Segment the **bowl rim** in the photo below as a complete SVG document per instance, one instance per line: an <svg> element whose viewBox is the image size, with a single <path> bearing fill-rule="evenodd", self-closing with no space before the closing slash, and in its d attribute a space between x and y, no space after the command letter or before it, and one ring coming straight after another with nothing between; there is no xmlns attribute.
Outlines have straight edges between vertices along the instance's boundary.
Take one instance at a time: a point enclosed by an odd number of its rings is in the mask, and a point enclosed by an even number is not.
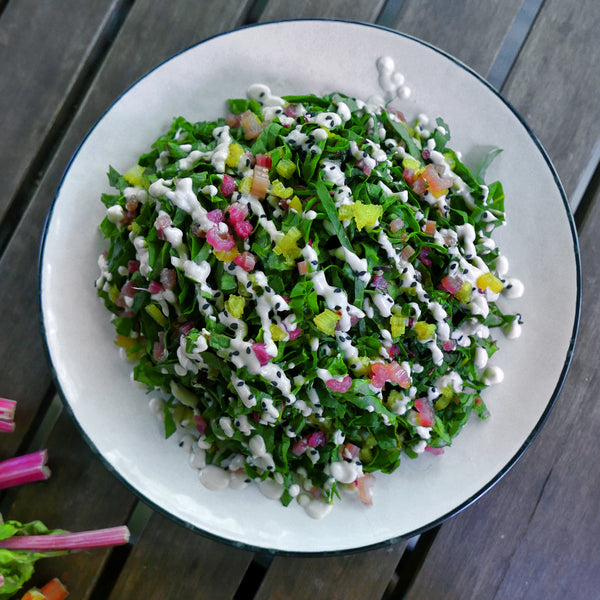
<svg viewBox="0 0 600 600"><path fill-rule="evenodd" d="M117 96L95 121L73 152L63 172L45 219L38 254L38 317L42 333L44 350L58 394L64 406L90 448L103 464L137 499L156 512L186 528L212 540L220 542L235 548L257 553L266 553L272 555L318 557L347 555L387 547L421 534L436 527L466 509L494 487L518 461L541 430L554 406L566 379L572 360L580 322L582 286L581 258L576 226L568 199L553 163L538 138L521 115L501 93L473 69L452 55L430 43L409 34L381 25L352 20L323 18L297 18L250 24L210 36L170 56L139 77ZM549 169L561 197L572 239L575 262L576 286L575 309L570 340L559 378L542 414L523 443L503 468L475 493L454 508L430 522L409 532L370 544L354 547L329 550L298 551L267 547L227 538L203 529L172 513L148 498L115 469L98 449L76 417L61 385L51 358L50 346L45 324L42 299L44 255L48 232L56 204L69 171L85 143L105 116L129 91L159 68L179 56L212 40L252 28L272 28L284 23L309 23L314 22L331 23L379 29L424 46L444 57L474 77L499 99L517 119L535 145Z"/></svg>

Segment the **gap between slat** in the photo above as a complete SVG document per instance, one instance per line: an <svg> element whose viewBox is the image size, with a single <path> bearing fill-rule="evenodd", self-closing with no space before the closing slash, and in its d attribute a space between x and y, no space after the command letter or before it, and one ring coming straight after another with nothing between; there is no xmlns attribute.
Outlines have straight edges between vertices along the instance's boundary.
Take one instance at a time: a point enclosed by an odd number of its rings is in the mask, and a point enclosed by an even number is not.
<svg viewBox="0 0 600 600"><path fill-rule="evenodd" d="M386 1L375 23L383 27L393 28L403 4L404 4L404 0L386 0Z"/></svg>
<svg viewBox="0 0 600 600"><path fill-rule="evenodd" d="M580 231L595 200L598 196L598 192L600 188L600 141L599 141L579 181L579 183L571 199L571 205L574 212L574 219L577 230Z"/></svg>
<svg viewBox="0 0 600 600"><path fill-rule="evenodd" d="M500 90L504 84L532 27L535 20L545 0L523 0L521 8L506 35L504 40L488 73L487 80L495 89Z"/></svg>

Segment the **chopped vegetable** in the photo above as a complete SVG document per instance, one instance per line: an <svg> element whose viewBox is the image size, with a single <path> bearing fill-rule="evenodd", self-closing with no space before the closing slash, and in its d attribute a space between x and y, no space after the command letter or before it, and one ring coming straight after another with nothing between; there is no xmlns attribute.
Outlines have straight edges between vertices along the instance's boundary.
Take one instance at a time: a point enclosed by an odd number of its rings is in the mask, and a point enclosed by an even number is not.
<svg viewBox="0 0 600 600"><path fill-rule="evenodd" d="M389 107L376 107L341 94L277 97L265 93L260 101L232 98L228 118L192 124L180 116L138 161L139 167L124 180L112 167L109 174L116 193L102 196L108 212L100 227L110 246L99 262L98 294L113 314L118 343L135 360L134 377L161 398L165 435L191 436L199 440L201 479L208 487L243 487L248 481L263 482L282 503L333 502L341 487L353 489L365 504L373 503L374 472L392 473L405 458L447 447L472 415L489 416L480 396L490 381L478 366L498 350L489 329L504 328L519 317L502 312L495 303L503 284L494 269L501 252L490 238L495 227L503 224L504 194L499 181L484 187L449 147L449 127L439 118L433 133ZM131 203L133 193L146 201ZM494 221L481 217L493 210Z"/></svg>
<svg viewBox="0 0 600 600"><path fill-rule="evenodd" d="M58 578L54 578L39 589L33 588L29 590L22 596L21 600L63 600L69 596L68 590Z"/></svg>

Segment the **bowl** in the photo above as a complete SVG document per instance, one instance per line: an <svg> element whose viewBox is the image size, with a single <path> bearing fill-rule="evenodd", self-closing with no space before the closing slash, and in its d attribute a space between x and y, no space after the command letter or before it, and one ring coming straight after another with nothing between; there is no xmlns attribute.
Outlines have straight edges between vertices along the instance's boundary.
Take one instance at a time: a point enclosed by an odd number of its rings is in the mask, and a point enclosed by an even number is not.
<svg viewBox="0 0 600 600"><path fill-rule="evenodd" d="M83 140L65 174L48 217L41 253L40 284L43 332L58 389L87 442L112 472L150 506L193 530L237 546L289 554L329 554L375 548L424 531L459 512L491 488L519 458L541 428L562 386L573 351L580 307L580 268L576 233L565 194L547 154L522 118L491 86L468 67L438 49L406 35L380 27L344 21L298 20L252 26L211 38L171 58L138 81L112 105ZM384 96L409 119L420 114L442 118L451 126L451 147L461 152L466 165L477 165L491 148L503 149L488 169L488 181L499 180L504 184L507 224L493 236L510 262L511 274L524 282L525 294L510 304L510 310L521 314L524 323L520 339L501 338L495 361L506 373L502 384L486 389L485 400L492 417L484 421L471 419L444 454L407 459L391 475L378 475L374 506L343 500L322 520L311 519L295 502L286 507L264 497L254 485L240 491L204 489L174 436L165 441L160 424L149 409L147 393L131 381L131 365L121 360L114 342L114 330L94 288L99 254L107 248L97 228L105 213L99 195L110 191L106 175L109 165L124 173L179 114L194 122L226 115L226 99L243 97L253 83L264 83L277 95L339 92L360 98ZM382 79L378 61L387 56L388 79Z"/></svg>

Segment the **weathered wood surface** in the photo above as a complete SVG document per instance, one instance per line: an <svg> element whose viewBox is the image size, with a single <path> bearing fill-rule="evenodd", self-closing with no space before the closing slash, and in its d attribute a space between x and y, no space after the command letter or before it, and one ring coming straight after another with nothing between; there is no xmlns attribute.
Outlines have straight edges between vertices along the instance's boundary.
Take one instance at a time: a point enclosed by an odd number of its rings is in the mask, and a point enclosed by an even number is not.
<svg viewBox="0 0 600 600"><path fill-rule="evenodd" d="M89 0L85 11L79 10L81 4L75 0L65 0L56 4L26 0L9 3L0 17L0 129L2 136L0 147L0 219L4 219L9 206L20 186L27 183L26 178L36 178L37 173L31 171L46 162L49 149L43 142L51 140L68 117L69 103L78 93L79 84L96 57L98 49L107 39L111 14L123 4L122 0Z"/></svg>
<svg viewBox="0 0 600 600"><path fill-rule="evenodd" d="M78 530L124 523L140 504L91 452L66 412L55 419L51 380L37 318L37 255L44 219L66 165L84 135L117 96L143 74L173 54L208 37L253 21L321 17L379 22L425 40L449 52L487 77L525 3L515 0L499 3L460 2L438 3L431 0L352 2L203 0L166 3L155 0L93 0L84 12L70 0L48 3L14 0L0 5L0 181L3 193L0 203L0 372L1 394L19 399L18 433L2 439L2 455L48 446L54 473L49 481L0 495L0 510L8 516L25 520L40 518L52 526ZM599 419L593 393L597 378L592 361L597 354L598 310L593 301L598 283L596 227L600 219L597 196L590 192L583 205L591 207L582 231L585 291L582 333L570 377L544 430L524 457L483 499L441 527L419 570L412 561L400 562L405 544L345 557L268 559L203 538L156 514L135 527L130 549L94 551L39 563L35 581L40 584L56 574L68 582L73 598L106 599L198 597L203 598L402 598L405 582L415 575L408 598L591 598L600 587L596 540L600 531L596 500L600 486L593 462ZM545 0L502 91L530 123L559 169L569 193L585 186L598 158L589 159L598 143L598 69L594 69L600 50L593 34L600 23L600 6L592 0Z"/></svg>
<svg viewBox="0 0 600 600"><path fill-rule="evenodd" d="M595 450L600 431L600 419L596 400L598 341L600 317L596 300L598 292L598 227L600 223L600 197L595 178L583 198L573 193L584 176L583 190L598 164L592 153L600 141L600 107L593 97L600 84L600 73L593 67L600 59L600 45L591 32L600 25L600 4L589 2L575 10L567 3L549 1L544 4L503 91L506 96L524 116L545 145L561 176L574 208L579 204L580 237L583 273L583 298L580 335L566 384L542 432L513 470L479 502L442 526L407 598L414 600L422 598L489 598L500 599L533 598L584 598L597 596L600 589L600 556L597 547L600 525L598 506L600 487ZM561 280L556 279L558 294Z"/></svg>
<svg viewBox="0 0 600 600"><path fill-rule="evenodd" d="M416 600L423 598L498 599L542 598L552 599L597 597L600 586L600 555L597 541L600 535L600 513L597 508L600 495L600 477L597 466L597 441L600 435L600 414L596 392L600 377L596 364L600 349L600 306L596 300L600 291L597 256L600 249L600 240L597 231L600 226L600 193L596 190L591 211L582 228L580 237L584 283L581 321L582 325L571 368L563 390L545 426L531 447L513 468L490 492L474 505L442 526L407 599Z"/></svg>
<svg viewBox="0 0 600 600"><path fill-rule="evenodd" d="M286 600L290 598L326 598L330 600L363 600L367 598L382 598L393 576L406 544L399 541L397 544L368 552L337 557L310 558L304 557L278 557L274 559L254 599L259 600Z"/></svg>
<svg viewBox="0 0 600 600"><path fill-rule="evenodd" d="M353 20L367 22L375 22L385 4L384 0L355 0L351 3L344 0L330 0L326 2L319 0L306 0L302 2L295 0L278 0L267 3L260 16L259 22L305 18L323 18Z"/></svg>
<svg viewBox="0 0 600 600"><path fill-rule="evenodd" d="M210 540L180 526L175 525L165 517L154 514L144 529L131 554L110 596L110 600L120 600L126 598L143 598L149 600L160 600L168 598L193 598L199 600L226 600L233 597L253 556L250 552Z"/></svg>
<svg viewBox="0 0 600 600"><path fill-rule="evenodd" d="M600 85L600 43L597 34L600 23L600 3L594 0L582 0L575 3L558 0L547 0L543 5L502 92L521 114L545 147L557 170L573 207L577 206L599 159L600 125L600 110L598 100Z"/></svg>
<svg viewBox="0 0 600 600"><path fill-rule="evenodd" d="M481 2L477 0L467 0L460 2L439 2L435 0L406 0L402 5L393 24L394 29L418 38L447 52L464 63L484 77L486 77L521 6L521 0L506 0L502 2Z"/></svg>

